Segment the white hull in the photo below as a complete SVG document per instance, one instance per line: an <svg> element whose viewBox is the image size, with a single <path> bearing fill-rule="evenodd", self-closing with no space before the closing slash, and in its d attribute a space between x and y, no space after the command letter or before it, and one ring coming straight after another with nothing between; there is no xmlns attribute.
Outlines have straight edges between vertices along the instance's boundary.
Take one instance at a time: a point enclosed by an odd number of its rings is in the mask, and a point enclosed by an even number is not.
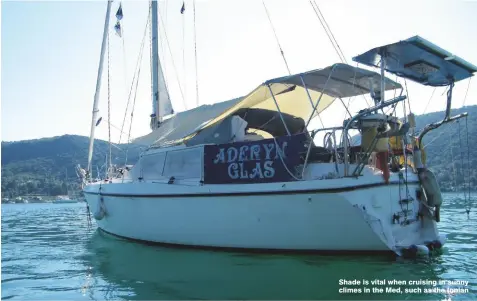
<svg viewBox="0 0 477 301"><path fill-rule="evenodd" d="M434 221L423 222L415 221L419 207L415 194L418 187L416 175L409 174L409 192L414 201L407 205L414 213L408 217L412 222L407 225L393 224L392 215L402 210L399 189L401 189L401 200L406 194L405 184L399 185L397 175L391 175L391 185L384 185L382 177L372 176L367 177L264 184L187 186L178 184L150 183L145 182L101 184L101 189L106 215L97 222L100 228L110 233L127 238L152 242L194 246L257 249L344 251L397 251L401 248L437 240L438 236ZM90 184L85 189L86 199L93 213L99 209L100 197L97 193L100 184Z"/></svg>

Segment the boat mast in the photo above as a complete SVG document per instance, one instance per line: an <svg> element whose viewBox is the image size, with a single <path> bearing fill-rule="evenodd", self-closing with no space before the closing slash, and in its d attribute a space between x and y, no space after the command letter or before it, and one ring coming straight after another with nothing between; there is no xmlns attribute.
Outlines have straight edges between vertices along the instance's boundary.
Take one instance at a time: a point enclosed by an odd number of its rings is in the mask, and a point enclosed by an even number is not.
<svg viewBox="0 0 477 301"><path fill-rule="evenodd" d="M151 117L151 130L155 130L158 126L160 122L159 118L160 114L159 109L159 90L158 83L159 85L158 74L159 61L158 56L158 8L157 1L151 0L151 65L152 97L153 111Z"/></svg>
<svg viewBox="0 0 477 301"><path fill-rule="evenodd" d="M151 130L157 129L163 121L163 116L173 112L170 102L169 94L167 88L161 65L159 58L158 41L159 32L158 27L158 2L154 0L151 0L151 68L152 100L152 104L151 125L150 123Z"/></svg>
<svg viewBox="0 0 477 301"><path fill-rule="evenodd" d="M86 177L90 179L91 175L92 160L94 141L94 137L97 120L98 107L99 103L99 97L101 85L101 80L103 68L104 58L106 47L106 42L107 40L110 15L112 0L108 0L105 20L101 47L101 51L97 77L96 90L95 90L93 107L91 127L89 147L88 160L87 173Z"/></svg>

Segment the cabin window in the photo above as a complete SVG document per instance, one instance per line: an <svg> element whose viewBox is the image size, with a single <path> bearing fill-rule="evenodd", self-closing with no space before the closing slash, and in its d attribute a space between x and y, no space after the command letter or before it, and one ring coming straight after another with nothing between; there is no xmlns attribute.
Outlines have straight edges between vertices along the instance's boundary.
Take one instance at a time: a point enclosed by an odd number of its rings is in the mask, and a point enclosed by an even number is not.
<svg viewBox="0 0 477 301"><path fill-rule="evenodd" d="M140 164L142 171L142 176L144 180L157 180L162 178L162 176L166 154L165 152L160 152L162 153L157 153L143 156L140 160Z"/></svg>
<svg viewBox="0 0 477 301"><path fill-rule="evenodd" d="M183 178L201 178L202 174L202 167L203 147L197 148L186 149L170 151L167 154L163 175L167 177Z"/></svg>

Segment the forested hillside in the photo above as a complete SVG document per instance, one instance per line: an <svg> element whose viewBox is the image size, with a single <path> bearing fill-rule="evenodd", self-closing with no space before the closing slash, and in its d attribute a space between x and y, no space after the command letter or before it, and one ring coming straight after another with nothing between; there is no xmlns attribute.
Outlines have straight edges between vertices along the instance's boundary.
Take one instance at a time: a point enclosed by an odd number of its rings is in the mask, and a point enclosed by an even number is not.
<svg viewBox="0 0 477 301"><path fill-rule="evenodd" d="M66 194L67 188L73 190L78 188L78 181L74 167L79 164L84 168L86 167L89 143L89 137L70 135L63 136L15 142L2 142L1 175L2 181L1 186L2 196L33 194L56 195ZM93 170L95 175L98 168L104 170L104 166L109 149L109 145L106 141L96 140L94 145ZM125 162L128 145L122 144L112 148L113 163L123 165ZM137 161L140 151L138 146L130 145L128 152L128 164Z"/></svg>

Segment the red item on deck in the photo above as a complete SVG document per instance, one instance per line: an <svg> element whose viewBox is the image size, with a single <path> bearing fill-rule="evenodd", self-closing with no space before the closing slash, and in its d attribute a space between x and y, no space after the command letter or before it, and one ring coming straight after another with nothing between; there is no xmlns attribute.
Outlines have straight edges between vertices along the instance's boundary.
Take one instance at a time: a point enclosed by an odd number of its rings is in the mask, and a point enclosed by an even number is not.
<svg viewBox="0 0 477 301"><path fill-rule="evenodd" d="M386 185L387 184L389 183L390 173L388 162L389 162L389 153L388 151L385 151L381 152L377 152L376 155L376 167L381 170L383 171L383 177L385 181Z"/></svg>

